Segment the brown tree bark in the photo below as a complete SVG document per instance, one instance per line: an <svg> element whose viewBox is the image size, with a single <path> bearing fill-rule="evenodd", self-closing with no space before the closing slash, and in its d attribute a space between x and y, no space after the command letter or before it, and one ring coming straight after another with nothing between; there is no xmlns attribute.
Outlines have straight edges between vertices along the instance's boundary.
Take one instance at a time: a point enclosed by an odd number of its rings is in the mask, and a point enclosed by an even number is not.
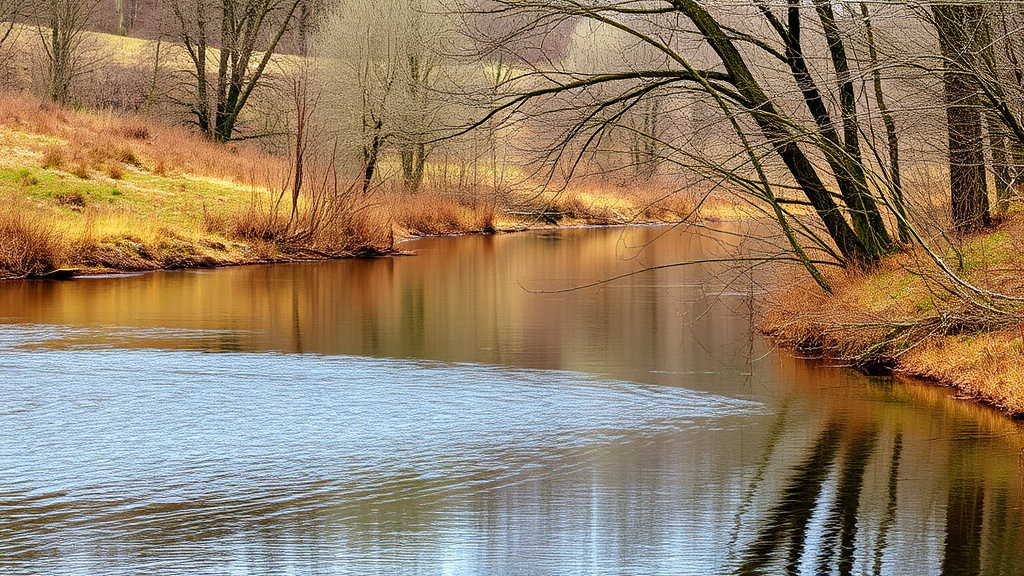
<svg viewBox="0 0 1024 576"><path fill-rule="evenodd" d="M945 4L932 7L941 52L945 63L943 78L948 135L951 209L953 226L960 233L966 233L988 225L990 218L987 190L981 108L978 97L980 89L976 77L969 73L974 67L975 40L974 35L982 23L982 7L977 5Z"/></svg>

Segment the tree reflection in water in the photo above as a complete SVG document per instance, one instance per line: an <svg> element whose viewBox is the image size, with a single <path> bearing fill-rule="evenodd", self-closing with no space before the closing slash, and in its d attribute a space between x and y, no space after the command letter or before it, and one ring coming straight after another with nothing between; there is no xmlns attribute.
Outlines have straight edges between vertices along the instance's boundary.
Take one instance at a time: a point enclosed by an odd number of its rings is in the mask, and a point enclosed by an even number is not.
<svg viewBox="0 0 1024 576"><path fill-rule="evenodd" d="M885 511L880 527L874 551L874 564L873 575L878 576L882 573L882 559L889 531L896 519L899 470L903 439L901 430L898 426L894 434L893 446L890 459L887 489L887 503Z"/></svg>
<svg viewBox="0 0 1024 576"><path fill-rule="evenodd" d="M841 423L833 418L826 425L809 450L807 456L797 467L787 483L780 500L767 517L754 542L744 555L744 559L736 573L744 575L765 573L776 556L785 552L787 573L797 573L803 555L809 522L815 510L830 468L837 456L842 434Z"/></svg>
<svg viewBox="0 0 1024 576"><path fill-rule="evenodd" d="M801 457L774 474L784 480L773 487L769 463L787 450L782 446L788 411L782 410L767 437L762 460L750 480L738 510L732 545L741 544L743 551L731 557L733 574L817 574L824 575L924 573L932 571L906 557L922 553L943 576L1019 573L1021 557L1021 495L1019 470L997 469L1003 464L991 465L985 455L991 452L1000 453L995 436L981 429L977 422L958 418L947 454L936 450L946 467L909 470L904 466L905 430L901 422L886 427L883 418L873 420L849 416L840 412L827 419L800 451ZM945 494L944 518L938 526L911 526L900 510L915 503L900 502L900 495L917 501L929 483L938 483ZM776 495L756 513L756 499L774 491ZM745 529L754 533L745 540L738 533ZM934 552L913 548L916 542L925 548L932 546Z"/></svg>

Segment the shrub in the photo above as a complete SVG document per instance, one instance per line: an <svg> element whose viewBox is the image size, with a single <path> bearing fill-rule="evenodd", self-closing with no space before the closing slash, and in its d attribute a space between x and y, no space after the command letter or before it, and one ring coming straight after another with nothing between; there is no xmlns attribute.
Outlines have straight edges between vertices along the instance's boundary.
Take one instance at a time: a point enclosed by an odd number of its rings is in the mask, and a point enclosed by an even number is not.
<svg viewBox="0 0 1024 576"><path fill-rule="evenodd" d="M54 198L59 205L70 207L73 209L80 210L86 206L86 197L79 191L74 191L72 192L63 192L54 195Z"/></svg>
<svg viewBox="0 0 1024 576"><path fill-rule="evenodd" d="M117 161L123 164L137 167L141 167L142 163L132 150L129 148L125 147L118 152L115 157Z"/></svg>
<svg viewBox="0 0 1024 576"><path fill-rule="evenodd" d="M116 160L111 160L107 162L107 173L109 177L115 180L119 180L123 178L124 174L125 166L120 162Z"/></svg>
<svg viewBox="0 0 1024 576"><path fill-rule="evenodd" d="M147 127L139 125L127 125L122 128L122 135L129 139L140 140L148 140L150 137L150 132Z"/></svg>
<svg viewBox="0 0 1024 576"><path fill-rule="evenodd" d="M77 177L83 179L90 179L90 174L88 168L88 164L84 160L76 163L74 169L70 172Z"/></svg>
<svg viewBox="0 0 1024 576"><path fill-rule="evenodd" d="M41 274L59 268L65 260L63 234L50 223L33 214L25 211L23 207L7 204L0 209L0 275L13 276L22 276L30 274Z"/></svg>
<svg viewBox="0 0 1024 576"><path fill-rule="evenodd" d="M42 167L46 169L63 169L63 168L67 161L66 155L62 149L56 146L49 146L43 151Z"/></svg>
<svg viewBox="0 0 1024 576"><path fill-rule="evenodd" d="M39 182L38 178L28 169L23 169L17 173L17 177L16 181L20 187L26 188L37 185Z"/></svg>

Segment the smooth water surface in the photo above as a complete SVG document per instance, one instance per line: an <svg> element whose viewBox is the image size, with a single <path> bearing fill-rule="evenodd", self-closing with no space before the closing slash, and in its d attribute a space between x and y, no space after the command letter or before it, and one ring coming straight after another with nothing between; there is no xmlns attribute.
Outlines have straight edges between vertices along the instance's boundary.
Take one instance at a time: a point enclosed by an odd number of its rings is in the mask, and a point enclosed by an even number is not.
<svg viewBox="0 0 1024 576"><path fill-rule="evenodd" d="M751 330L751 275L696 266L664 268L595 287L562 291L644 267L730 254L726 244L678 230L641 228L544 231L504 236L423 239L406 245L416 257L157 273L128 277L0 284L0 574L1024 574L1024 436L1016 423L932 387L825 367L774 351Z"/></svg>

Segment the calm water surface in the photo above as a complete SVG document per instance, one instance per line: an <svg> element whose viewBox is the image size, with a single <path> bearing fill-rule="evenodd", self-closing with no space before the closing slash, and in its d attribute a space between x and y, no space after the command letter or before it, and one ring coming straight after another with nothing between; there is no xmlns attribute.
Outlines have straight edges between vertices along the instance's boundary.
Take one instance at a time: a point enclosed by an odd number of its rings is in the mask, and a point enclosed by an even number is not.
<svg viewBox="0 0 1024 576"><path fill-rule="evenodd" d="M408 244L417 257L146 274L133 277L0 285L0 574L874 574L1024 574L1024 436L1017 424L938 389L816 365L775 352L750 330L749 279L698 267L668 268L573 292L554 292L651 265L726 255L721 244L680 231L644 228L547 231L505 236L425 239Z"/></svg>

